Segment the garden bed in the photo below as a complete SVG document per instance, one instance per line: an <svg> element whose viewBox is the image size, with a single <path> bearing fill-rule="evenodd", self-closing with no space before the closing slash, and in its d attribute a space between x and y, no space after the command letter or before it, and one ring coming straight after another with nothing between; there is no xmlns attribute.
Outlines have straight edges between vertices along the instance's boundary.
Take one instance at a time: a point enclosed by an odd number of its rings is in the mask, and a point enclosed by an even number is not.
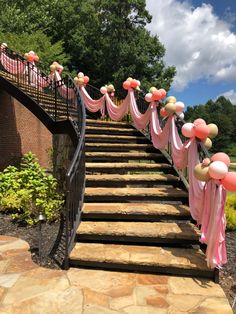
<svg viewBox="0 0 236 314"><path fill-rule="evenodd" d="M30 246L32 255L33 262L40 263L38 251L39 243L39 226L29 226L13 222L10 216L0 213L1 224L0 225L0 235L7 235L17 237L22 239L28 242ZM228 299L231 305L232 305L236 295L236 250L235 246L236 240L236 231L230 231L232 232L227 232L226 237L227 248L228 262L226 266L220 271L220 284L225 292ZM46 223L42 225L42 259L41 266L52 268L60 268L53 259L48 256L51 250L57 236L60 224L58 221L54 223ZM235 309L236 311L236 304Z"/></svg>

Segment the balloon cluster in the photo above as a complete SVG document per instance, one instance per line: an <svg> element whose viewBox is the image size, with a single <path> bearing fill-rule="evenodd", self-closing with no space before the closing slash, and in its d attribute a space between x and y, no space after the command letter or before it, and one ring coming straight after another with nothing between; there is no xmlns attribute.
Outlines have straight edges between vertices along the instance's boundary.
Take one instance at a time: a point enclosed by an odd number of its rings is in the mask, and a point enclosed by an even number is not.
<svg viewBox="0 0 236 314"><path fill-rule="evenodd" d="M155 87L151 87L149 90L149 94L148 92L145 96L145 100L148 102L156 101L160 101L166 97L166 91L163 89L158 89Z"/></svg>
<svg viewBox="0 0 236 314"><path fill-rule="evenodd" d="M30 51L29 53L25 53L24 55L25 59L29 62L38 62L39 60L39 58L37 54L36 55L34 51Z"/></svg>
<svg viewBox="0 0 236 314"><path fill-rule="evenodd" d="M81 86L86 85L89 81L90 80L89 77L84 75L84 73L80 72L76 75L78 76L74 78L74 81L75 85Z"/></svg>
<svg viewBox="0 0 236 314"><path fill-rule="evenodd" d="M7 48L9 46L5 43L2 43L0 47L1 50L3 50Z"/></svg>
<svg viewBox="0 0 236 314"><path fill-rule="evenodd" d="M52 72L59 71L57 72L62 73L63 69L64 69L62 65L61 65L57 62L53 62L50 66L51 73Z"/></svg>
<svg viewBox="0 0 236 314"><path fill-rule="evenodd" d="M215 154L210 158L212 159L206 158L203 161L203 162L195 166L194 170L194 174L195 176L198 180L207 182L211 179L218 180L222 184L225 189L229 191L236 192L236 172L230 172L229 173L228 168L230 165L230 159L228 155L222 152L220 152Z"/></svg>
<svg viewBox="0 0 236 314"><path fill-rule="evenodd" d="M100 88L100 92L103 94L109 93L113 98L115 90L115 89L113 84L110 84L103 86Z"/></svg>
<svg viewBox="0 0 236 314"><path fill-rule="evenodd" d="M139 88L141 84L139 80L133 79L132 77L128 77L130 78L127 78L127 80L123 82L123 87L126 91L127 90L131 88L139 90L141 88Z"/></svg>
<svg viewBox="0 0 236 314"><path fill-rule="evenodd" d="M183 102L179 101L177 102L176 98L173 96L169 96L166 101L166 103L164 107L160 109L160 115L163 117L165 117L173 115L175 113L180 117L183 119L184 117L183 111L185 106Z"/></svg>
<svg viewBox="0 0 236 314"><path fill-rule="evenodd" d="M193 123L185 123L182 127L182 133L184 136L189 138L196 137L200 140L203 141L204 146L208 149L212 148L212 143L211 139L212 139L218 135L218 129L217 125L213 124L212 123L207 125L205 121L204 120L199 118L200 119L196 119Z"/></svg>

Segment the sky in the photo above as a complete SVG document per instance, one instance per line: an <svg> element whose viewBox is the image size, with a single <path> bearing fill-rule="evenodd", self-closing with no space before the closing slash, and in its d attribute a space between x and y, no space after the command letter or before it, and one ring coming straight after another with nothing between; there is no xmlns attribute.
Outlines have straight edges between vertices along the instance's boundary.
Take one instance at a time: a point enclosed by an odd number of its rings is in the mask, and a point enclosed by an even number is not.
<svg viewBox="0 0 236 314"><path fill-rule="evenodd" d="M152 16L152 21L147 27L152 35L157 35L166 48L166 53L164 59L167 66L175 65L177 72L169 94L174 95L179 101L183 101L187 107L199 104L204 104L210 99L217 99L218 96L223 95L236 105L236 0L207 0L203 1L195 0L146 0L146 5L148 10Z"/></svg>

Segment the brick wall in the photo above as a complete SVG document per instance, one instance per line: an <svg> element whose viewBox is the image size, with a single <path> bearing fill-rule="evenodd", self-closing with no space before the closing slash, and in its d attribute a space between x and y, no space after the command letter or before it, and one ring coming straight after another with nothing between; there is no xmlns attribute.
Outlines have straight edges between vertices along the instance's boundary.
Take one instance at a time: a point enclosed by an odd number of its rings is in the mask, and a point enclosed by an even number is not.
<svg viewBox="0 0 236 314"><path fill-rule="evenodd" d="M42 167L50 168L50 151L52 148L52 135L42 123L26 108L4 91L0 89L0 171L10 164L18 165L21 156L31 150L37 157Z"/></svg>

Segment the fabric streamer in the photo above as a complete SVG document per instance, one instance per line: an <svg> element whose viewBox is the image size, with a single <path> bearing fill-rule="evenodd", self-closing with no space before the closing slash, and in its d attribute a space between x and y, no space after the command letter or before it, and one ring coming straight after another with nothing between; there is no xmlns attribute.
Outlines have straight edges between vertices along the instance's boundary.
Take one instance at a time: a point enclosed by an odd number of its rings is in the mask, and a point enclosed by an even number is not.
<svg viewBox="0 0 236 314"><path fill-rule="evenodd" d="M25 68L25 64L24 62L19 60L15 60L7 56L5 52L3 51L1 51L0 58L1 59L1 63L6 70L7 71L12 74L19 74L24 72Z"/></svg>
<svg viewBox="0 0 236 314"><path fill-rule="evenodd" d="M61 96L66 99L71 100L75 99L76 98L76 94L74 88L70 88L68 87L64 84L62 85L57 87L57 89ZM57 71L55 71L55 73L54 77L55 81L61 81L62 79L59 72Z"/></svg>

